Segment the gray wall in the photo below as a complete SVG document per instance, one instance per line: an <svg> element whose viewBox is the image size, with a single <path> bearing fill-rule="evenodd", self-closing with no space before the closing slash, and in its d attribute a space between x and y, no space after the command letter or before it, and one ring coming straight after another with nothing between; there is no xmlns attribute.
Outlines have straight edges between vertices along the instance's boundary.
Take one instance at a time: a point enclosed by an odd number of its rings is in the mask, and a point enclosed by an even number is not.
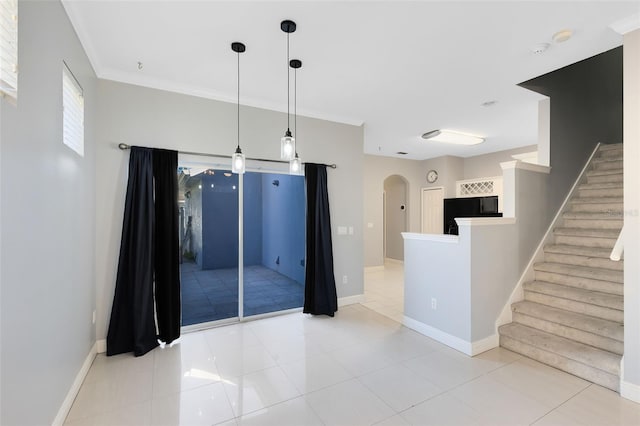
<svg viewBox="0 0 640 426"><path fill-rule="evenodd" d="M538 147L536 144L524 147L496 152L467 158L464 159L464 179L470 179L486 177L502 176L502 170L500 166L500 162L513 161L512 155L537 151Z"/></svg>
<svg viewBox="0 0 640 426"><path fill-rule="evenodd" d="M420 232L420 190L425 177L423 173L421 161L385 157L369 155L364 155L363 181L364 207L363 213L365 266L374 266L383 265L384 261L383 244L383 204L384 180L388 177L394 175L402 176L408 183L408 229L412 232Z"/></svg>
<svg viewBox="0 0 640 426"><path fill-rule="evenodd" d="M550 127L551 205L555 210L559 207L597 143L609 144L622 142L622 111L623 105L622 66L622 46L522 83L521 86L550 97Z"/></svg>
<svg viewBox="0 0 640 426"><path fill-rule="evenodd" d="M98 84L99 103L98 107L96 183L96 192L101 196L97 199L96 230L97 307L98 311L97 339L105 338L112 303L119 248L127 173L128 153L117 149L118 143L230 155L236 146L235 104L231 104L109 81L100 80ZM298 151L304 162L337 163L337 169L328 169L328 180L333 236L335 273L339 297L363 294L362 194L363 158L363 127L353 126L298 116ZM248 157L279 158L279 143L286 126L286 114L255 108L241 107L242 149ZM337 235L337 226L354 226L354 235ZM343 275L348 276L348 284L342 284Z"/></svg>
<svg viewBox="0 0 640 426"><path fill-rule="evenodd" d="M397 175L393 175L384 180L385 202L385 211L386 233L385 239L386 243L386 257L398 260L403 260L404 246L403 239L401 233L408 231L408 212L407 199L408 185L404 178Z"/></svg>
<svg viewBox="0 0 640 426"><path fill-rule="evenodd" d="M96 77L59 1L20 1L19 6L19 87L17 107L1 100L1 243L1 338L1 425L38 425L51 424L95 341L92 313L95 305L94 259L95 235L95 123ZM62 79L63 59L67 62L84 89L85 107L85 143L83 158L62 143Z"/></svg>

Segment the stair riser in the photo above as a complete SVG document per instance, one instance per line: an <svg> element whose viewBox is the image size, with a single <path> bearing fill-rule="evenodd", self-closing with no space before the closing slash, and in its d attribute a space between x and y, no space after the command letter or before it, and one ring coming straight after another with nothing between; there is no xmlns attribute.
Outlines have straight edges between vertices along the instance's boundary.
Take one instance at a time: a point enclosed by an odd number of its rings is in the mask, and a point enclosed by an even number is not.
<svg viewBox="0 0 640 426"><path fill-rule="evenodd" d="M623 175L621 174L612 174L614 175L609 175L593 176L587 175L587 183L591 184L592 183L622 183L623 181Z"/></svg>
<svg viewBox="0 0 640 426"><path fill-rule="evenodd" d="M612 159L608 161L594 161L593 166L593 170L621 170L622 172L623 165L623 161L621 160L616 160Z"/></svg>
<svg viewBox="0 0 640 426"><path fill-rule="evenodd" d="M617 375L608 373L604 371L561 356L532 346L506 336L500 335L500 346L538 361L553 367L585 379L617 392L619 388L619 378Z"/></svg>
<svg viewBox="0 0 640 426"><path fill-rule="evenodd" d="M586 280L593 281L602 281L620 284L622 284L624 279L622 272L618 271L591 269L584 270L572 268L571 266L565 265L553 265L541 263L534 265L534 270L538 273L548 273L556 275L560 275L568 277L567 279L575 279L576 283Z"/></svg>
<svg viewBox="0 0 640 426"><path fill-rule="evenodd" d="M578 246L612 249L614 247L616 240L608 238L604 238L582 237L578 236L556 235L555 238L555 244L560 244Z"/></svg>
<svg viewBox="0 0 640 426"><path fill-rule="evenodd" d="M624 344L620 341L586 331L570 327L565 325L552 322L532 316L514 312L513 315L513 321L534 328L566 338L601 349L609 351L622 356L624 349Z"/></svg>
<svg viewBox="0 0 640 426"><path fill-rule="evenodd" d="M535 271L535 279L538 281L544 281L556 284L560 284L576 288L618 295L623 295L623 284L614 282L597 280L588 278L541 271Z"/></svg>
<svg viewBox="0 0 640 426"><path fill-rule="evenodd" d="M623 197L623 188L622 187L618 188L596 189L579 189L579 197Z"/></svg>
<svg viewBox="0 0 640 426"><path fill-rule="evenodd" d="M597 158L614 158L619 157L621 160L623 156L623 148L621 147L619 148L612 149L606 150L600 150Z"/></svg>
<svg viewBox="0 0 640 426"><path fill-rule="evenodd" d="M611 229L620 230L623 224L623 220L614 220L580 219L564 219L563 224L564 227L578 228L585 229L592 229L596 228L603 229Z"/></svg>
<svg viewBox="0 0 640 426"><path fill-rule="evenodd" d="M591 267L600 268L618 271L623 271L624 261L613 261L609 259L575 255L552 253L545 253L544 258L546 262L561 263L571 265Z"/></svg>
<svg viewBox="0 0 640 426"><path fill-rule="evenodd" d="M623 203L617 203L601 202L587 203L575 202L571 204L570 211L575 212L586 212L609 213L614 213L620 214L623 209Z"/></svg>
<svg viewBox="0 0 640 426"><path fill-rule="evenodd" d="M608 320L623 323L624 314L623 311L571 300L529 291L525 291L525 300L530 301L565 310Z"/></svg>

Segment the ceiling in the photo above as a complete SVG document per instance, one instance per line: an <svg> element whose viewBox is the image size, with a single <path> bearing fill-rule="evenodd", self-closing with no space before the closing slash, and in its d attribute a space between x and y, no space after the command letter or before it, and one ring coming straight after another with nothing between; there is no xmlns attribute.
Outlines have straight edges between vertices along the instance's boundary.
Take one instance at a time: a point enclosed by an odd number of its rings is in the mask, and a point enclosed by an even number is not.
<svg viewBox="0 0 640 426"><path fill-rule="evenodd" d="M364 152L395 157L398 150L409 153L403 158L424 159L445 155L471 156L537 143L537 102L543 97L516 85L526 80L621 45L622 37L608 26L640 12L640 1L555 2L547 1L454 2L354 1L130 1L62 0L98 77L226 101L236 102L236 54L229 49L232 41L244 42L248 49L241 57L241 103L286 112L286 35L279 29L282 19L293 19L299 27L291 36L291 58L301 59L304 65L298 72L298 114L365 126ZM486 142L473 146L456 146L420 140L421 133L443 128L485 136ZM573 30L573 38L563 43L552 43L552 35L563 28ZM540 43L551 44L546 53L534 54L531 48ZM481 106L485 101L497 101L492 107Z"/></svg>

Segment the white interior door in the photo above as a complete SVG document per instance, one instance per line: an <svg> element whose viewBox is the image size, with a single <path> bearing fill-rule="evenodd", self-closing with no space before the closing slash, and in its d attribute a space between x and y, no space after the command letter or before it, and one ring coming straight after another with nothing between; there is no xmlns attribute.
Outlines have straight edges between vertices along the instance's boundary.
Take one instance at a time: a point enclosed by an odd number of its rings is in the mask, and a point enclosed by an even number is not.
<svg viewBox="0 0 640 426"><path fill-rule="evenodd" d="M421 231L422 233L435 234L443 234L443 211L444 189L445 188L440 187L436 188L423 188L421 196L422 208Z"/></svg>

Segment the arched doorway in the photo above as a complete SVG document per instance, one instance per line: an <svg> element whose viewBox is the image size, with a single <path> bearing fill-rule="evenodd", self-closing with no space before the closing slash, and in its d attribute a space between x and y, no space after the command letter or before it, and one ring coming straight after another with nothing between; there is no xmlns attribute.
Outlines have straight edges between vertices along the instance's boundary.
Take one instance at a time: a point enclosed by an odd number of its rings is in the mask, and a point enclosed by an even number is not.
<svg viewBox="0 0 640 426"><path fill-rule="evenodd" d="M384 180L383 213L383 222L384 226L383 235L384 257L400 261L404 261L404 244L401 232L408 232L408 181L403 177L399 175L391 175Z"/></svg>

